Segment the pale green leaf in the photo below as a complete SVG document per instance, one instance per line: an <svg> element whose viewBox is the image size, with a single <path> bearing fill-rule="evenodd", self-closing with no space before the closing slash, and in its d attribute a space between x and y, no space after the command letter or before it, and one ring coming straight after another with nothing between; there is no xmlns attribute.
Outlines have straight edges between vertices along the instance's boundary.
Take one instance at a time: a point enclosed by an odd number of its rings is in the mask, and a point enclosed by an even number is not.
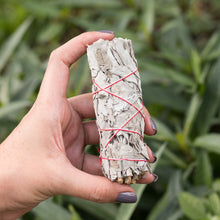
<svg viewBox="0 0 220 220"><path fill-rule="evenodd" d="M220 199L217 193L212 193L209 197L209 206L213 213L217 215L220 215Z"/></svg>
<svg viewBox="0 0 220 220"><path fill-rule="evenodd" d="M205 206L203 202L200 198L196 197L193 195L187 192L183 192L179 194L179 203L181 208L185 215L191 219L201 219L206 217L206 213Z"/></svg>
<svg viewBox="0 0 220 220"><path fill-rule="evenodd" d="M198 52L198 50L197 52L194 48L191 52L191 64L193 72L195 78L197 83L201 83L201 78L202 80L201 73L201 58Z"/></svg>
<svg viewBox="0 0 220 220"><path fill-rule="evenodd" d="M213 183L213 188L216 192L220 193L220 178L217 178Z"/></svg>
<svg viewBox="0 0 220 220"><path fill-rule="evenodd" d="M5 117L8 116L15 114L19 111L27 107L30 107L32 103L29 101L22 100L20 101L16 101L12 102L7 105L0 108L0 119Z"/></svg>
<svg viewBox="0 0 220 220"><path fill-rule="evenodd" d="M193 143L193 145L191 146L204 149L208 151L220 154L220 134L215 133L211 133L209 134L197 137Z"/></svg>
<svg viewBox="0 0 220 220"><path fill-rule="evenodd" d="M53 24L53 23L51 24L50 22L50 24L44 27L40 32L38 38L38 42L42 43L43 42L47 43L48 42L58 35L62 32L63 28L62 24L56 24L58 23Z"/></svg>
<svg viewBox="0 0 220 220"><path fill-rule="evenodd" d="M45 201L40 203L39 205L32 210L38 216L43 220L71 220L71 214L65 209L61 206L60 206L55 203L50 199L49 199Z"/></svg>
<svg viewBox="0 0 220 220"><path fill-rule="evenodd" d="M211 187L212 181L212 168L210 160L207 152L203 150L202 150L198 152L197 151L196 164L196 168L195 172L194 179L196 185L206 185L207 187Z"/></svg>

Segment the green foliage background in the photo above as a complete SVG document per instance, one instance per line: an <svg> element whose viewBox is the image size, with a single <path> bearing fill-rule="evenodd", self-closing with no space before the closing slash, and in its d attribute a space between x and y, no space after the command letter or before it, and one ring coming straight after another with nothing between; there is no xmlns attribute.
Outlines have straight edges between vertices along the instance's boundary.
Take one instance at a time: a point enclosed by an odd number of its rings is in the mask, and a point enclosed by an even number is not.
<svg viewBox="0 0 220 220"><path fill-rule="evenodd" d="M47 61L51 51L69 39L85 31L94 30L114 30L117 37L124 37L132 40L141 75L144 101L156 123L158 128L158 134L153 137L145 137L147 143L157 154L159 159L154 168L159 177L158 182L148 186L136 185L134 187L139 197L138 203L129 205L109 204L98 204L66 196L57 196L42 203L20 219L46 220L53 219L57 220L104 219L122 220L133 219L160 220L192 219L205 220L220 220L220 180L219 176L220 162L220 80L220 0L87 0L1 0L0 15L0 142L6 137L19 122L35 100L46 67ZM90 91L91 83L86 55L77 62L72 67L68 93L68 97ZM87 150L91 150L93 146L89 146Z"/></svg>

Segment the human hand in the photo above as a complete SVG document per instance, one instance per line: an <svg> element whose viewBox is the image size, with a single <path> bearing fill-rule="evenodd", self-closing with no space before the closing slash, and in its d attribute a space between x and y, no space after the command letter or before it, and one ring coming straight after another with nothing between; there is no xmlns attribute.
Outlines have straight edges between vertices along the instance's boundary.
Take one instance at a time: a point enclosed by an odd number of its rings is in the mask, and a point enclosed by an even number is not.
<svg viewBox="0 0 220 220"><path fill-rule="evenodd" d="M101 38L107 40L111 40L115 37L112 33L90 32L79 35L71 40L51 53L47 69L36 101L31 109L5 141L0 146L0 165L1 169L0 178L0 219L14 219L20 216L34 207L40 202L54 195L64 194L97 202L135 202L136 196L133 189L129 186L111 182L107 178L103 177L98 157L84 153L84 147L89 144L97 144L99 140L98 132L95 121L83 121L83 119L95 117L92 100L92 94L86 94L67 99L66 94L69 76L69 67L86 52L86 46ZM152 136L156 131L146 108L144 109L145 119L145 133ZM155 175L147 173L145 178L139 181L141 183L149 183L155 180ZM155 161L155 157L148 147L150 162Z"/></svg>

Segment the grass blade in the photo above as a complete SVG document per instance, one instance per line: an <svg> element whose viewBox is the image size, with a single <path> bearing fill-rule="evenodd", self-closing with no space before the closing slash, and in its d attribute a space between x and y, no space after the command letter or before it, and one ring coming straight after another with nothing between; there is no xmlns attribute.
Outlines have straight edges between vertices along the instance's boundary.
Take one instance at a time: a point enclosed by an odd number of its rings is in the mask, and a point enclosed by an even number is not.
<svg viewBox="0 0 220 220"><path fill-rule="evenodd" d="M220 98L220 58L215 65L215 66L209 77L206 87L199 113L197 117L196 116L196 121L193 133L195 136L207 133L210 128L211 127L213 122L213 118L218 110Z"/></svg>
<svg viewBox="0 0 220 220"><path fill-rule="evenodd" d="M184 126L183 133L185 140L187 140L189 136L191 130L193 126L193 124L196 118L198 112L200 108L201 102L201 98L199 94L197 93L193 95L187 111Z"/></svg>
<svg viewBox="0 0 220 220"><path fill-rule="evenodd" d="M182 190L181 181L181 173L178 169L178 171L173 172L166 192L163 197L159 201L153 209L150 214L149 217L146 218L149 220L156 220L173 219L171 218L175 219L175 215L181 215L177 206L177 202L176 202L178 195ZM178 214L175 213L177 212Z"/></svg>
<svg viewBox="0 0 220 220"><path fill-rule="evenodd" d="M148 217L147 216L146 220L156 220L156 219L158 220L157 216L158 216L161 211L165 209L163 208L166 207L169 202L168 196L166 192L153 208L150 213Z"/></svg>
<svg viewBox="0 0 220 220"><path fill-rule="evenodd" d="M143 24L141 24L143 31L145 34L147 38L148 39L149 39L151 34L152 34L154 27L155 11L155 5L154 0L149 0L142 3L145 4L141 7L143 7L143 12L144 12L142 17L142 21L141 23Z"/></svg>
<svg viewBox="0 0 220 220"><path fill-rule="evenodd" d="M116 218L116 220L129 220L133 213L140 200L142 194L147 185L137 184L133 186L133 187L136 192L138 199L138 201L136 203L132 204L121 204L118 212ZM163 153L165 149L166 145L165 142L156 153L158 160L159 160ZM158 163L156 163L152 165L152 171L154 171Z"/></svg>
<svg viewBox="0 0 220 220"><path fill-rule="evenodd" d="M30 25L32 21L32 18L29 18L25 20L18 28L9 38L5 43L4 41L4 43L0 49L0 73L3 68L12 54L16 47L20 42L23 36L27 30Z"/></svg>
<svg viewBox="0 0 220 220"><path fill-rule="evenodd" d="M95 8L102 8L106 9L113 8L122 7L122 3L121 5L120 1L114 0L109 1L97 0L92 0L94 1L88 0L79 0L81 1L75 0L57 0L55 1L51 0L47 3L53 5L70 6L78 7L83 8L85 7L86 8L90 7Z"/></svg>
<svg viewBox="0 0 220 220"><path fill-rule="evenodd" d="M216 31L209 40L206 45L202 51L201 55L203 59L209 59L210 54L213 52L213 48L216 49L216 46L219 45L220 35L219 31Z"/></svg>

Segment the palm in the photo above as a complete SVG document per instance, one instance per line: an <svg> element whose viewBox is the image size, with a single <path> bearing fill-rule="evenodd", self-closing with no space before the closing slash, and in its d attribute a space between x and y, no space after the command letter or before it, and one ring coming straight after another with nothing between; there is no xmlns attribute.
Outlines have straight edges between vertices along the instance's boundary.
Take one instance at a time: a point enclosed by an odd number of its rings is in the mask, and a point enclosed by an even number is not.
<svg viewBox="0 0 220 220"><path fill-rule="evenodd" d="M62 130L62 134L64 146L64 148L66 152L68 158L74 166L80 169L82 169L83 165L84 149L85 141L85 136L83 127L82 120L79 114L74 108L68 100L67 100L65 105L62 107L64 108L63 113L64 111L63 119L61 119L61 121L63 125Z"/></svg>

